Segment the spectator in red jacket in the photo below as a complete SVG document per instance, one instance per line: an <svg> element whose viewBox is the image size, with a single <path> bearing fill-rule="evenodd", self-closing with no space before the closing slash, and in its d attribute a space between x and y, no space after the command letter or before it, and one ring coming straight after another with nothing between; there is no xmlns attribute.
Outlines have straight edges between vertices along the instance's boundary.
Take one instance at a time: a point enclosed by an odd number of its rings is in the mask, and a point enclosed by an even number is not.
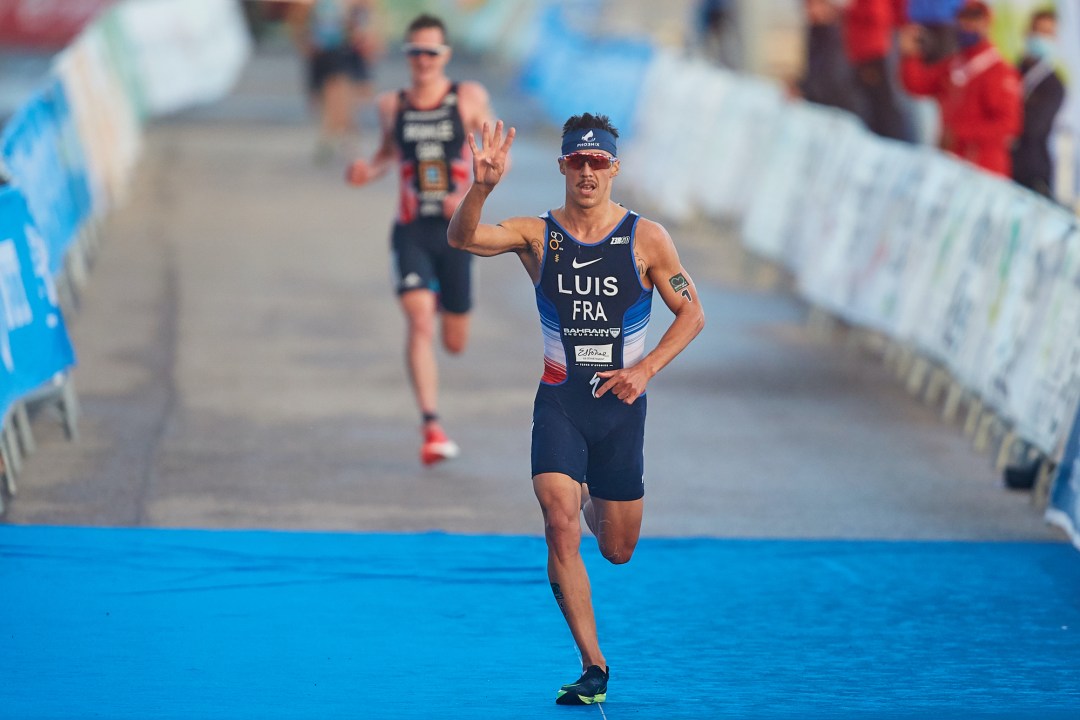
<svg viewBox="0 0 1080 720"><path fill-rule="evenodd" d="M855 70L855 88L860 97L860 114L869 129L881 136L897 139L908 139L907 125L894 82L889 69L888 57L893 47L894 31L903 18L903 2L899 0L851 0L844 13L844 39L848 58Z"/></svg>
<svg viewBox="0 0 1080 720"><path fill-rule="evenodd" d="M992 12L987 4L978 0L967 0L957 14L956 51L936 63L927 63L921 56L920 27L906 26L901 34L901 51L903 55L901 73L904 84L910 93L936 98L940 108L942 132L941 145L944 149L993 173L1011 177L1011 148L1022 127L1022 104L1019 75L1002 57L988 39Z"/></svg>

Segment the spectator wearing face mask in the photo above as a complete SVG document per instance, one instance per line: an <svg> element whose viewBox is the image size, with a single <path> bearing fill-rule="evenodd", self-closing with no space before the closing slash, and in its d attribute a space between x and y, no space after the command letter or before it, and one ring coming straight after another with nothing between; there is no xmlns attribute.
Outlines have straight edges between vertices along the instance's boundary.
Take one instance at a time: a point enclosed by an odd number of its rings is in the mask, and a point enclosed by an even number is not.
<svg viewBox="0 0 1080 720"><path fill-rule="evenodd" d="M1056 117L1064 102L1065 88L1055 69L1057 54L1057 18L1053 11L1045 10L1033 14L1024 55L1019 65L1022 82L1024 124L1013 153L1013 177L1016 182L1049 197L1052 193L1053 166L1049 148L1049 137Z"/></svg>
<svg viewBox="0 0 1080 720"><path fill-rule="evenodd" d="M900 42L902 56L901 74L904 85L911 94L935 98L940 108L942 133L940 143L942 148L990 172L1008 177L1012 177L1012 146L1020 132L1023 120L1023 107L1019 72L1005 61L988 39L992 17L989 5L979 0L968 0L961 6L956 19L956 50L933 63L923 56L922 28L916 25L908 25L901 31Z"/></svg>

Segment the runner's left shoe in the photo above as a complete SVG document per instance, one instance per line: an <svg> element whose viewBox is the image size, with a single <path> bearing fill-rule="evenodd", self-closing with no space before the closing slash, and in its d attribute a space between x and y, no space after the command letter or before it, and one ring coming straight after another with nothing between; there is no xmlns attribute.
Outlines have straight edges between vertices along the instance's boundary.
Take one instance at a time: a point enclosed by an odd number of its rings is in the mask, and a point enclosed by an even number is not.
<svg viewBox="0 0 1080 720"><path fill-rule="evenodd" d="M588 705L604 702L606 698L607 683L609 676L609 669L602 669L598 666L590 665L575 683L564 685L558 692L555 704L566 705Z"/></svg>
<svg viewBox="0 0 1080 720"><path fill-rule="evenodd" d="M445 460L456 458L459 454L459 449L456 443L449 439L437 425L426 430L423 444L421 448L420 457L421 461L426 467Z"/></svg>

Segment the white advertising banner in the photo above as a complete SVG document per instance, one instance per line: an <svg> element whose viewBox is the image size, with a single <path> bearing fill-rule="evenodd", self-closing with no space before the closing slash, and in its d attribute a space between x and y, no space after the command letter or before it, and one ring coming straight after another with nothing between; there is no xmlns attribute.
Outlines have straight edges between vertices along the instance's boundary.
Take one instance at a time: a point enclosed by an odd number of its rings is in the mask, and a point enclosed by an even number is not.
<svg viewBox="0 0 1080 720"><path fill-rule="evenodd" d="M875 329L905 344L950 371L954 378L1013 425L1024 439L1052 456L1060 452L1080 400L1080 235L1077 218L1063 208L1012 183L931 148L890 141L871 134L849 114L785 98L775 84L738 75L669 53L657 52L642 85L632 138L625 148L627 185L675 223L700 215L740 221L744 247L791 270L805 299L852 323Z"/></svg>
<svg viewBox="0 0 1080 720"><path fill-rule="evenodd" d="M1068 78L1066 106L1059 117L1062 133L1071 139L1064 149L1066 154L1057 158L1058 162L1067 164L1065 175L1070 181L1068 190L1072 197L1067 198L1075 211L1080 212L1080 0L1060 0L1056 3L1059 16L1059 46L1061 53L1061 62L1065 67Z"/></svg>
<svg viewBox="0 0 1080 720"><path fill-rule="evenodd" d="M1017 432L1052 457L1056 455L1073 419L1080 396L1080 228L1055 208L1044 207L1039 229L1038 251L1030 287L1025 289L1033 296L1028 335L1018 351L1009 387L1010 401L1016 409Z"/></svg>
<svg viewBox="0 0 1080 720"><path fill-rule="evenodd" d="M742 216L742 240L748 249L787 268L794 259L786 251L787 231L792 210L798 203L799 193L808 189L803 187L805 175L794 170L800 165L799 159L810 154L809 145L810 141L809 128L786 116L777 124L775 133L768 144L760 148L762 166L759 171L756 191Z"/></svg>
<svg viewBox="0 0 1080 720"><path fill-rule="evenodd" d="M926 148L918 148L914 154L915 162L921 169L921 183L905 223L911 242L910 252L903 273L901 297L897 308L894 335L898 340L914 345L926 324L927 303L932 289L940 274L940 256L946 249L946 239L951 222L960 222L964 203L971 195L964 182L965 170L957 163L939 153Z"/></svg>
<svg viewBox="0 0 1080 720"><path fill-rule="evenodd" d="M68 96L87 160L95 213L101 215L123 202L141 146L141 128L134 100L115 67L102 24L98 21L86 29L71 45L58 55L54 63L54 72L58 74Z"/></svg>
<svg viewBox="0 0 1080 720"><path fill-rule="evenodd" d="M698 184L701 208L712 217L728 217L743 213L759 190L758 183L762 169L761 154L772 143L780 123L789 109L779 86L729 74L731 85L728 101L739 109L739 114L730 116L731 122L721 121L706 137L708 152L704 155L710 165L717 169L715 182L708 182L708 175L704 179L706 184ZM702 115L701 118L725 118L727 109L721 104L718 115Z"/></svg>
<svg viewBox="0 0 1080 720"><path fill-rule="evenodd" d="M158 115L222 98L231 88L251 53L251 43L239 5L231 0L140 0L119 5L120 18L139 79L145 106L150 115Z"/></svg>

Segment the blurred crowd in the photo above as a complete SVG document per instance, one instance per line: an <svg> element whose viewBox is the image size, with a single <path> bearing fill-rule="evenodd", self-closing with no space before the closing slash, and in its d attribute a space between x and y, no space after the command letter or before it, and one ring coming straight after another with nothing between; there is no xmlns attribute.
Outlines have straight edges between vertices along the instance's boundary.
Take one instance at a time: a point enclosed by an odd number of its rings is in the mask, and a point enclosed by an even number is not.
<svg viewBox="0 0 1080 720"><path fill-rule="evenodd" d="M804 0L808 27L806 68L796 91L810 101L841 108L857 114L874 134L909 142L917 136L910 97L932 98L938 110L939 126L936 139L941 148L992 173L1008 177L1037 192L1051 197L1054 172L1049 142L1055 119L1065 99L1065 87L1055 66L1057 53L1057 17L1051 8L1034 12L1027 23L1025 49L1015 65L991 42L992 8L980 0Z"/></svg>
<svg viewBox="0 0 1080 720"><path fill-rule="evenodd" d="M385 52L379 0L263 0L242 4L252 36L258 41L272 25L286 25L292 41L304 64L304 85L309 104L318 124L318 133L313 158L318 164L354 156L358 149L360 130L357 118L359 109L374 98L373 68Z"/></svg>
<svg viewBox="0 0 1080 720"><path fill-rule="evenodd" d="M940 147L990 172L1007 177L1050 198L1053 194L1054 170L1050 142L1055 120L1065 101L1065 87L1057 67L1057 17L1052 9L1037 10L1027 19L1024 49L1019 58L1008 57L992 40L993 10L984 0L803 0L807 30L804 72L792 90L809 101L840 108L858 115L871 131L883 137L906 142L936 142ZM372 97L371 70L382 54L378 0L308 0L304 2L245 2L250 15L258 9L261 19L287 20L294 42L307 64L307 92L320 125L315 158L326 161L339 154L349 155L357 139L356 110ZM734 0L695 0L696 45L703 56L734 70L744 69L739 11L743 4ZM926 106L934 107L933 122L927 122ZM929 98L929 102L915 103L914 98Z"/></svg>

